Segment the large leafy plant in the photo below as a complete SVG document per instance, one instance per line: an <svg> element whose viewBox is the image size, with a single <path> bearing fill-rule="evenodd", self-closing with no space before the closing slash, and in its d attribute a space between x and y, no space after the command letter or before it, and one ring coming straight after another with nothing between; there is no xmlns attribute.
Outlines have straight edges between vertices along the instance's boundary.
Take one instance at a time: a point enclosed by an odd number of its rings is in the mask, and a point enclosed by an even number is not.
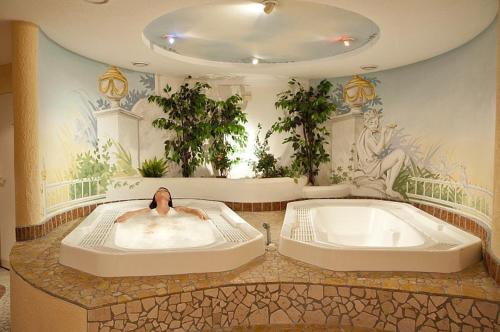
<svg viewBox="0 0 500 332"><path fill-rule="evenodd" d="M328 80L323 80L315 87L306 88L299 82L294 79L289 82L290 89L278 94L278 100L275 104L276 108L285 110L285 116L278 118L277 122L272 126L272 130L276 132L285 132L290 135L284 139L283 143L291 143L294 151L291 168L299 171L303 174L307 175L308 183L314 185L321 164L330 161L330 157L324 147L326 138L329 134L323 125L335 111L335 106L332 100L331 91L332 85Z"/></svg>
<svg viewBox="0 0 500 332"><path fill-rule="evenodd" d="M233 95L225 100L213 102L209 110L210 116L209 124L210 132L210 145L208 151L209 160L212 164L218 176L223 177L227 175L232 165L241 160L233 155L245 147L247 139L247 134L244 125L247 121L246 114L242 111L241 106L242 98L238 95Z"/></svg>
<svg viewBox="0 0 500 332"><path fill-rule="evenodd" d="M172 88L168 85L164 88L165 96L153 95L148 97L148 101L161 107L166 116L157 119L152 122L154 127L174 132L174 137L165 141L165 155L167 160L181 165L182 173L182 177L189 177L194 174L195 169L205 161L205 152L203 146L204 142L209 136L209 126L207 118L208 116L207 110L213 102L204 92L211 87L205 83L197 82L192 85L188 83L182 84L177 92L172 93Z"/></svg>
<svg viewBox="0 0 500 332"><path fill-rule="evenodd" d="M256 160L249 162L252 169L256 176L259 176L265 178L277 177L281 177L286 176L288 170L284 167L278 164L278 159L271 153L268 140L272 134L272 130L268 130L265 134L263 140L260 139L260 135L262 128L261 124L259 122L258 127L258 131L256 135L254 153Z"/></svg>

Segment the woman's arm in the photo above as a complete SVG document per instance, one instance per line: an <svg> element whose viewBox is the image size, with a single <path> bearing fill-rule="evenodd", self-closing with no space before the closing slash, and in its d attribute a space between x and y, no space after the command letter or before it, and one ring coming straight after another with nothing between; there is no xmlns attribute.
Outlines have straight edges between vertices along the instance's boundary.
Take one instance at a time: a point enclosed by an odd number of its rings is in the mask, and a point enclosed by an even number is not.
<svg viewBox="0 0 500 332"><path fill-rule="evenodd" d="M115 221L115 223L122 223L135 216L145 214L151 210L148 208L144 208L142 209L141 209L133 211L129 211L119 216Z"/></svg>
<svg viewBox="0 0 500 332"><path fill-rule="evenodd" d="M373 140L368 142L368 145L371 151L378 156L381 154L385 147L386 143L386 128L384 127L381 131L380 137L377 143L375 136L372 136Z"/></svg>
<svg viewBox="0 0 500 332"><path fill-rule="evenodd" d="M385 136L385 145L387 146L389 143L393 135L395 127L388 126L385 128L387 128Z"/></svg>
<svg viewBox="0 0 500 332"><path fill-rule="evenodd" d="M202 220L207 220L208 218L208 216L201 210L187 207L181 206L176 206L175 209L176 211L186 213L191 214L196 216Z"/></svg>

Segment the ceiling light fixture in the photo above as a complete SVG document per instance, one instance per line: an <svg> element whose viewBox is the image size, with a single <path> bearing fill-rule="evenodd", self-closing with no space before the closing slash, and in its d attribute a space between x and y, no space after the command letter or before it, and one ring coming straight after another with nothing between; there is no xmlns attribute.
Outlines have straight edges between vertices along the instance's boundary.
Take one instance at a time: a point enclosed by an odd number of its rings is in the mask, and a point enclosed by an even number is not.
<svg viewBox="0 0 500 332"><path fill-rule="evenodd" d="M174 44L176 40L175 36L174 36L170 34L165 34L161 36L162 39L166 39L169 44L172 45Z"/></svg>
<svg viewBox="0 0 500 332"><path fill-rule="evenodd" d="M367 71L374 70L378 68L378 65L363 65L359 67L362 68L360 69Z"/></svg>
<svg viewBox="0 0 500 332"><path fill-rule="evenodd" d="M264 9L263 9L266 14L271 14L278 3L278 1L276 0L265 0L261 3L264 5Z"/></svg>
<svg viewBox="0 0 500 332"><path fill-rule="evenodd" d="M91 4L94 4L99 5L104 4L109 2L109 0L85 0L83 1L87 2Z"/></svg>
<svg viewBox="0 0 500 332"><path fill-rule="evenodd" d="M354 41L354 38L347 36L342 36L338 38L337 41L342 42L346 48L347 47L350 46L351 42Z"/></svg>
<svg viewBox="0 0 500 332"><path fill-rule="evenodd" d="M259 63L259 59L257 58L252 58L252 61L251 61L253 65L257 65Z"/></svg>
<svg viewBox="0 0 500 332"><path fill-rule="evenodd" d="M132 62L132 66L133 65L137 67L145 67L149 65L149 63L148 62L140 61L136 61Z"/></svg>

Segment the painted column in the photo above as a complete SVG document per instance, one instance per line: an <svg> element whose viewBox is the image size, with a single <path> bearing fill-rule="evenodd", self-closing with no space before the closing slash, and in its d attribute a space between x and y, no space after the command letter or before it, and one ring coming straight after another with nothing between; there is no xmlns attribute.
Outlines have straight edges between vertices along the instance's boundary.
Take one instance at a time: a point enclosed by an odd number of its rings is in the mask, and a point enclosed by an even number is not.
<svg viewBox="0 0 500 332"><path fill-rule="evenodd" d="M491 242L492 250L496 257L500 257L500 24L497 24L498 33L497 46L497 74L496 97L497 98L496 105L496 115L495 138L494 147L495 151L494 166L494 186L493 190L494 196L493 211L492 240Z"/></svg>
<svg viewBox="0 0 500 332"><path fill-rule="evenodd" d="M98 141L101 143L105 143L109 140L111 140L114 146L112 151L117 152L117 150L120 146L130 154L132 166L136 169L136 168L140 167L140 159L139 148L140 144L139 139L139 122L142 118L142 117L131 112L118 107L105 110L98 111L94 113L97 123L97 131ZM113 163L116 163L116 158L115 153L113 153L111 159Z"/></svg>
<svg viewBox="0 0 500 332"><path fill-rule="evenodd" d="M363 114L359 112L350 112L343 115L333 117L331 120L331 157L332 155L331 171L335 170L340 166L344 171L348 171L348 167L352 165L352 161L348 160L352 157L354 145L362 130L364 125L364 121Z"/></svg>
<svg viewBox="0 0 500 332"><path fill-rule="evenodd" d="M14 124L14 149L16 224L18 226L33 225L41 222L43 209L41 196L41 177L39 163L39 142L38 86L38 27L28 22L17 21L12 23L12 81Z"/></svg>

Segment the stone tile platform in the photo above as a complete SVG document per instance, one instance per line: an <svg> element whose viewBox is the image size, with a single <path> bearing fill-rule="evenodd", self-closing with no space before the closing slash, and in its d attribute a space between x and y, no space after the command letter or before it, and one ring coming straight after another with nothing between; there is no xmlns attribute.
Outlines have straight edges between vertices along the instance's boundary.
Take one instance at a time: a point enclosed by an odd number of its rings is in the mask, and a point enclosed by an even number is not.
<svg viewBox="0 0 500 332"><path fill-rule="evenodd" d="M80 220L74 220L57 228L44 238L16 244L11 254L11 264L15 272L31 285L49 294L87 309L89 331L159 331L176 330L180 331L213 330L241 327L238 331L260 331L258 327L245 330L248 326L262 326L263 331L272 326L303 324L316 326L337 325L384 330L415 331L500 331L500 318L499 314L500 290L481 263L458 273L447 274L407 272L338 272L325 270L281 256L277 251L275 244L269 247L265 255L235 270L226 272L170 276L108 278L96 277L58 264L59 245L62 238L78 224ZM277 242L284 212L239 212L241 216L261 231L263 222L270 222L273 240ZM283 327L283 331L302 331L300 326Z"/></svg>

